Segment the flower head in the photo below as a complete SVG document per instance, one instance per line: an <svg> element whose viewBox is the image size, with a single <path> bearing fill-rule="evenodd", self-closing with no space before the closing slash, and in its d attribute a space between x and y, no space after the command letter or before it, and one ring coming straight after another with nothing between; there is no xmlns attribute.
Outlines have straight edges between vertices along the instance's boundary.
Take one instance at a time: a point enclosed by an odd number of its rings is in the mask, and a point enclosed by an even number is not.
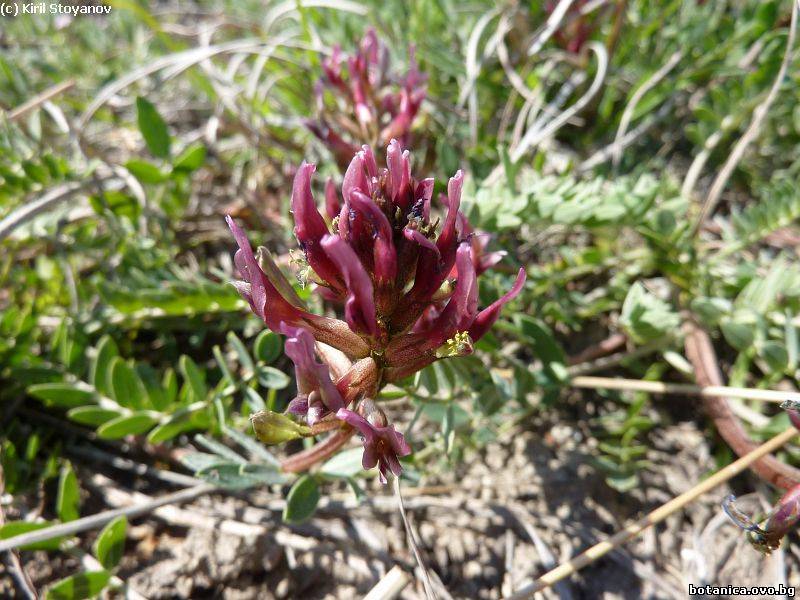
<svg viewBox="0 0 800 600"><path fill-rule="evenodd" d="M313 165L301 164L295 179L291 201L295 222L294 231L307 262L308 280L316 284L324 299L343 306L343 320L308 313L292 295L292 288L272 263L264 270L254 256L245 234L229 217L229 223L240 248L234 260L244 280L235 284L255 313L274 331L287 335L286 353L295 363L299 391L289 410L304 417L310 425L337 418L362 432L365 440L364 464L381 464L381 475L401 470L396 458L409 452L402 436L386 425L383 413L371 409L365 420L364 412L383 385L400 380L441 359L468 354L497 319L503 306L520 293L526 277L522 268L510 291L482 310L478 307L478 281L480 274L500 259L502 255L484 253L488 237L473 230L460 209L463 175L460 170L449 180L446 193L439 198L440 210L433 206L434 180L413 178L410 154L394 139L387 147L385 168L379 168L370 146L364 146L353 156L338 191L329 181L325 188L325 205L329 222L320 213L312 191ZM321 348L336 348L348 364L337 366L337 378L330 377L333 370L316 360Z"/></svg>
<svg viewBox="0 0 800 600"><path fill-rule="evenodd" d="M313 134L327 145L341 167L345 167L360 146L354 140L368 140L378 147L385 148L391 139L399 139L404 145L409 142L410 129L426 95L426 77L417 69L413 46L410 50L409 71L403 76L397 76L389 70L389 50L378 38L375 30L370 28L366 33L353 56L345 57L337 44L330 55L322 60L323 75L316 87L318 119L307 121L306 125Z"/></svg>

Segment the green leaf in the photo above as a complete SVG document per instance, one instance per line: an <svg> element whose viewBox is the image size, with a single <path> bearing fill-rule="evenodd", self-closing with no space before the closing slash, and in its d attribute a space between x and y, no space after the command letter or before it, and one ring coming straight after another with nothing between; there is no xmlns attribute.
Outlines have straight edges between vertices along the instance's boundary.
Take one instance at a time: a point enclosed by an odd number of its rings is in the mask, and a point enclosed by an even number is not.
<svg viewBox="0 0 800 600"><path fill-rule="evenodd" d="M348 478L353 477L363 472L362 462L363 448L357 447L340 452L323 464L320 468L320 473L326 476L341 478Z"/></svg>
<svg viewBox="0 0 800 600"><path fill-rule="evenodd" d="M166 124L152 103L142 97L137 97L136 101L138 125L148 148L153 155L160 158L167 158L170 153L170 136Z"/></svg>
<svg viewBox="0 0 800 600"><path fill-rule="evenodd" d="M93 549L94 554L103 567L108 570L114 569L119 563L123 555L127 526L127 521L126 516L122 515L108 523L102 530L98 536L94 544Z"/></svg>
<svg viewBox="0 0 800 600"><path fill-rule="evenodd" d="M258 382L264 387L270 389L282 389L286 387L290 384L291 380L285 373L273 367L267 366L259 366L257 369Z"/></svg>
<svg viewBox="0 0 800 600"><path fill-rule="evenodd" d="M195 442L219 456L224 458L227 461L243 465L247 464L247 460L242 456L232 449L214 439L201 434L198 434L193 437Z"/></svg>
<svg viewBox="0 0 800 600"><path fill-rule="evenodd" d="M206 147L199 143L196 143L186 148L175 160L173 167L173 171L179 171L190 172L195 170L202 166L206 157Z"/></svg>
<svg viewBox="0 0 800 600"><path fill-rule="evenodd" d="M97 429L97 436L106 439L117 439L129 435L138 435L150 430L158 421L152 414L145 412L139 412L131 415L118 417L107 422Z"/></svg>
<svg viewBox="0 0 800 600"><path fill-rule="evenodd" d="M280 336L269 330L265 330L256 337L253 348L253 354L256 359L268 364L272 363L280 356L282 349L282 342Z"/></svg>
<svg viewBox="0 0 800 600"><path fill-rule="evenodd" d="M111 360L119 355L118 349L113 339L106 335L101 338L96 349L96 354L90 368L90 381L97 391L102 394L110 395L110 366Z"/></svg>
<svg viewBox="0 0 800 600"><path fill-rule="evenodd" d="M662 338L677 330L680 322L679 316L670 305L649 292L640 282L636 282L631 287L623 304L620 317L620 322L630 336L638 343L644 343Z"/></svg>
<svg viewBox="0 0 800 600"><path fill-rule="evenodd" d="M252 460L259 461L279 467L280 463L263 445L248 435L242 432L223 424L223 432L244 448L249 452Z"/></svg>
<svg viewBox="0 0 800 600"><path fill-rule="evenodd" d="M219 466L231 462L226 459L216 454L212 454L201 452L189 452L180 458L180 462L189 470L195 472L204 471L214 466Z"/></svg>
<svg viewBox="0 0 800 600"><path fill-rule="evenodd" d="M229 331L227 335L227 339L229 343L234 349L238 357L239 363L243 371L242 378L247 379L255 373L255 366L252 359L243 343L233 331Z"/></svg>
<svg viewBox="0 0 800 600"><path fill-rule="evenodd" d="M133 368L129 365L120 357L115 357L111 360L110 371L110 389L113 399L121 406L137 409L143 407L145 403L146 393L145 386Z"/></svg>
<svg viewBox="0 0 800 600"><path fill-rule="evenodd" d="M56 512L59 518L63 522L67 522L79 518L80 491L77 478L71 466L67 463L61 470L59 480L57 497L56 502Z"/></svg>
<svg viewBox="0 0 800 600"><path fill-rule="evenodd" d="M194 361L188 356L182 355L179 360L179 369L184 378L189 384L194 400L198 401L205 400L207 393L207 388L205 382L204 374Z"/></svg>
<svg viewBox="0 0 800 600"><path fill-rule="evenodd" d="M5 540L29 532L47 528L55 524L50 522L38 522L12 521L0 526L0 539ZM19 550L57 550L64 538L60 537L21 546Z"/></svg>
<svg viewBox="0 0 800 600"><path fill-rule="evenodd" d="M78 423L86 425L95 426L101 425L110 420L120 416L120 412L108 409L100 408L94 405L71 408L66 415L72 420Z"/></svg>
<svg viewBox="0 0 800 600"><path fill-rule="evenodd" d="M303 475L294 484L288 493L286 506L283 512L283 520L288 523L298 523L306 520L312 516L315 511L320 498L320 494L317 482L312 475Z"/></svg>
<svg viewBox="0 0 800 600"><path fill-rule="evenodd" d="M736 349L740 351L745 350L754 344L754 327L753 325L731 320L724 320L721 324L721 330L726 340Z"/></svg>
<svg viewBox="0 0 800 600"><path fill-rule="evenodd" d="M29 394L44 401L50 406L69 407L81 406L93 403L95 399L94 392L77 383L61 382L55 383L46 383L29 386L27 390Z"/></svg>
<svg viewBox="0 0 800 600"><path fill-rule="evenodd" d="M757 345L756 349L759 356L764 359L772 370L779 373L783 373L786 369L789 363L789 355L784 345L774 341L768 341Z"/></svg>
<svg viewBox="0 0 800 600"><path fill-rule="evenodd" d="M156 184L164 182L168 179L167 175L157 166L147 161L139 159L131 159L125 163L125 168L135 177L141 182L147 184Z"/></svg>
<svg viewBox="0 0 800 600"><path fill-rule="evenodd" d="M288 415L267 411L262 411L252 415L251 418L256 435L259 440L268 445L272 445L281 443L302 437L311 435L311 428L296 422Z"/></svg>
<svg viewBox="0 0 800 600"><path fill-rule="evenodd" d="M224 462L211 465L196 472L196 476L212 484L229 489L244 489L260 485L285 484L286 478L274 465L252 464L242 464L231 462Z"/></svg>
<svg viewBox="0 0 800 600"><path fill-rule="evenodd" d="M76 574L61 580L56 583L47 590L44 597L45 600L83 600L95 597L104 589L110 580L111 574L107 571L102 571L84 572Z"/></svg>

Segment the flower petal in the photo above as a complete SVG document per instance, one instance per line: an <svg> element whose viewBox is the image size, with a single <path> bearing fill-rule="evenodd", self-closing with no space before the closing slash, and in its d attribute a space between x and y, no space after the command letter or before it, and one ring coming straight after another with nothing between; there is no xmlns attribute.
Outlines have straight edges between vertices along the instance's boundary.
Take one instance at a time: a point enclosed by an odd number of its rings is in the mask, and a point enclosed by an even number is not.
<svg viewBox="0 0 800 600"><path fill-rule="evenodd" d="M358 430L365 439L365 444L374 442L376 436L376 432L374 428L364 417L353 411L345 408L341 408L336 412L336 417Z"/></svg>
<svg viewBox="0 0 800 600"><path fill-rule="evenodd" d="M226 220L233 233L239 247L234 260L245 282L235 285L249 303L253 311L272 331L279 331L282 322L295 326L308 327L316 340L332 346L342 351L350 358L361 358L367 356L370 350L365 341L346 323L337 319L312 314L296 307L285 299L260 268L245 233L233 220L230 216L226 216Z"/></svg>
<svg viewBox="0 0 800 600"><path fill-rule="evenodd" d="M372 230L369 235L372 243L373 253L373 270L376 282L380 285L387 285L395 281L397 270L397 258L393 240L392 228L386 216L374 201L359 190L353 190L350 196L350 201L352 208L365 218Z"/></svg>
<svg viewBox="0 0 800 600"><path fill-rule="evenodd" d="M337 291L343 290L343 285L339 277L338 271L321 247L320 242L323 236L329 234L328 228L323 218L318 211L311 190L311 176L315 170L315 165L303 162L295 175L291 200L295 223L295 234L304 252L310 266L316 274Z"/></svg>
<svg viewBox="0 0 800 600"><path fill-rule="evenodd" d="M308 314L291 305L277 290L263 272L257 262L245 232L238 226L230 216L226 216L226 220L239 247L234 260L246 282L250 284L249 296L244 296L250 303L254 313L258 316L272 329L277 331L281 322L298 323ZM240 291L246 291L240 286ZM266 310L269 303L269 311Z"/></svg>
<svg viewBox="0 0 800 600"><path fill-rule="evenodd" d="M438 257L440 256L439 250L435 243L417 230L406 227L403 230L403 235L406 239L419 245L431 251Z"/></svg>
<svg viewBox="0 0 800 600"><path fill-rule="evenodd" d="M345 316L348 323L354 331L377 337L379 332L376 316L372 282L352 248L341 237L329 235L324 237L321 243L326 252L341 273L346 284L347 296L345 303Z"/></svg>
<svg viewBox="0 0 800 600"><path fill-rule="evenodd" d="M504 295L486 308L479 312L470 328L468 332L472 340L476 342L488 331L497 319L503 306L517 296L523 288L526 278L526 274L524 268L520 268L518 275L512 288Z"/></svg>
<svg viewBox="0 0 800 600"><path fill-rule="evenodd" d="M338 196L335 185L332 178L327 179L325 189L325 200L326 212L331 220L339 216L341 209L341 203Z"/></svg>
<svg viewBox="0 0 800 600"><path fill-rule="evenodd" d="M344 402L338 390L331 379L328 365L317 361L315 354L315 340L308 330L282 323L279 332L287 336L285 344L285 353L294 363L299 394L310 395L315 392L319 394L319 399L326 410L323 412L333 412L344 406ZM308 403L310 411L313 403L310 398ZM313 424L310 419L308 423Z"/></svg>
<svg viewBox="0 0 800 600"><path fill-rule="evenodd" d="M392 201L404 210L407 209L410 202L409 192L410 176L410 163L408 151L404 152L396 139L391 139L387 148L387 163L389 178L389 195Z"/></svg>

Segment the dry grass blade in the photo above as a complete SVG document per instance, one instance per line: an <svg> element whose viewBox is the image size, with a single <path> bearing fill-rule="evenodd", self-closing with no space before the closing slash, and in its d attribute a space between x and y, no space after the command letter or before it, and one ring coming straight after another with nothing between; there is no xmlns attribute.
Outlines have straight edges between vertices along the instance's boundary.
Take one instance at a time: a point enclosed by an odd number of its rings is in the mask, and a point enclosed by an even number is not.
<svg viewBox="0 0 800 600"><path fill-rule="evenodd" d="M92 102L84 111L80 118L77 127L81 131L98 109L117 93L139 80L168 67L174 67L182 71L209 58L223 53L243 51L248 49L259 48L265 45L261 40L250 38L202 48L197 48L165 56L153 61L146 66L137 69L103 87Z"/></svg>
<svg viewBox="0 0 800 600"><path fill-rule="evenodd" d="M8 112L7 116L8 120L12 122L17 121L27 116L30 112L43 105L56 96L74 87L75 83L75 79L70 79L59 83L43 91L16 108Z"/></svg>
<svg viewBox="0 0 800 600"><path fill-rule="evenodd" d="M753 119L744 134L740 137L711 186L709 193L702 207L694 227L694 235L698 233L704 221L713 211L730 177L742 159L747 148L759 133L772 105L776 99L782 83L786 76L795 43L800 0L795 0L792 4L792 13L786 47L778 74L763 102L757 106L753 113Z"/></svg>
<svg viewBox="0 0 800 600"><path fill-rule="evenodd" d="M798 431L792 427L774 437L733 463L725 467L689 490L667 502L644 517L624 528L606 540L600 542L541 576L538 580L509 597L508 600L518 600L531 597L536 593L571 575L636 537L650 527L660 522L697 499L702 495L747 469L753 463L783 446L798 435Z"/></svg>
<svg viewBox="0 0 800 600"><path fill-rule="evenodd" d="M571 119L587 106L600 90L605 79L608 69L608 53L603 45L593 42L586 46L596 54L598 63L596 75L589 89L573 104L540 130L532 129L524 135L519 145L511 152L511 159L515 162L532 149L539 145L543 141L553 135Z"/></svg>
<svg viewBox="0 0 800 600"><path fill-rule="evenodd" d="M0 552L2 552L30 544L76 534L91 530L100 528L119 516L134 518L148 513L161 506L189 501L197 497L212 492L218 488L209 484L202 484L188 488L156 498L148 502L122 508L104 511L87 517L18 535L4 540L0 540Z"/></svg>
<svg viewBox="0 0 800 600"><path fill-rule="evenodd" d="M394 482L395 492L397 499L399 509L404 525L410 546L417 562L422 575L422 581L426 596L430 600L435 600L437 597L434 592L429 573L425 564L418 546L416 536L409 521L406 513L401 490L400 477L395 477Z"/></svg>
<svg viewBox="0 0 800 600"><path fill-rule="evenodd" d="M648 91L652 89L662 81L682 59L685 54L680 50L673 53L665 64L661 67L637 89L631 97L623 112L613 145L612 161L615 167L620 163L623 146L620 141L624 138L632 118L637 105Z"/></svg>
<svg viewBox="0 0 800 600"><path fill-rule="evenodd" d="M541 32L536 36L529 49L528 55L532 56L538 53L544 45L556 31L565 17L574 0L561 0L553 10Z"/></svg>
<svg viewBox="0 0 800 600"><path fill-rule="evenodd" d="M65 183L47 192L40 197L20 207L0 221L0 242L9 236L16 228L28 222L32 219L63 201L67 200L75 194L94 186L97 182L93 180ZM99 179L104 187L117 185L121 182L113 178Z"/></svg>

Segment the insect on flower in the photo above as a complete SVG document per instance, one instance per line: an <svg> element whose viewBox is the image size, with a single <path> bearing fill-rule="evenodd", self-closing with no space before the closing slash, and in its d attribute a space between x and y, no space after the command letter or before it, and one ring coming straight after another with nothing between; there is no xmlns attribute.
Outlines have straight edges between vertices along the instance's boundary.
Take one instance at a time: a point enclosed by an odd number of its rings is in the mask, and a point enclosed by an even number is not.
<svg viewBox="0 0 800 600"><path fill-rule="evenodd" d="M478 276L502 257L501 253L485 253L486 237L474 231L460 209L463 175L459 170L449 181L441 200L443 219L432 217L433 179L416 180L411 173L411 157L396 140L389 141L385 168L379 168L370 147L365 145L353 157L345 173L340 192L327 185L325 203L329 219L322 217L311 190L314 165L303 163L296 172L291 200L295 234L306 260L305 277L319 289L324 298L343 307L343 320L310 313L306 310L263 248L255 256L246 235L230 217L226 218L239 247L234 260L243 281L234 283L255 314L272 330L287 336L286 353L295 364L298 392L287 411L305 420L311 434L332 429L361 434L364 442L363 467L379 467L382 482L388 473L400 474L400 458L412 450L373 401L383 385L403 379L438 360L472 353L474 345L496 321L503 306L520 293L526 277L522 268L509 292L482 310L478 309ZM261 422L277 423L274 414ZM281 435L260 436L269 439L286 439ZM304 462L293 470L310 467Z"/></svg>

